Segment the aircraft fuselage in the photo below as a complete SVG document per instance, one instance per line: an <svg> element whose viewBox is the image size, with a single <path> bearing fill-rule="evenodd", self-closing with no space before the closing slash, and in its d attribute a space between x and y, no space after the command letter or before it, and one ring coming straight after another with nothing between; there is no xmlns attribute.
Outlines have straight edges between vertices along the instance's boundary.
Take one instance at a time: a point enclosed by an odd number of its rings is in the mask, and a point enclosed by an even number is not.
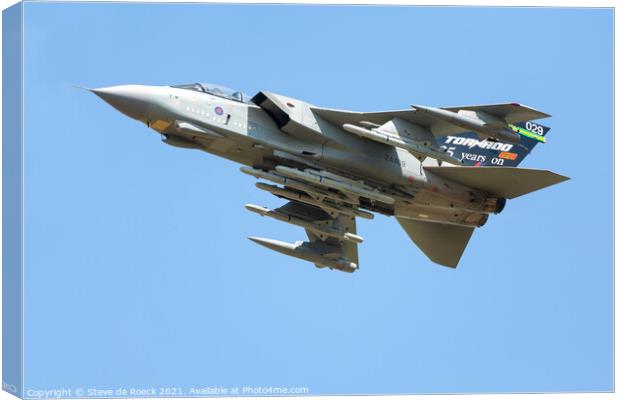
<svg viewBox="0 0 620 400"><path fill-rule="evenodd" d="M459 218L459 210L480 212L479 218L468 221L466 225L482 225L486 220L486 215L482 212L485 195L479 191L448 181L424 171L423 165L437 165L436 161L428 158L423 162L405 150L354 137L326 121L321 121L322 134L308 135L308 139L291 135L282 131L267 112L255 104L236 101L201 92L165 86L161 87L130 85L125 90L139 92L146 104L141 113L126 113L164 136L164 142L174 146L199 149L245 165L257 168L271 168L277 165L297 162L329 171L385 189L396 198L393 205L367 205L375 211L416 219L437 220L453 223L464 223ZM309 104L291 98L287 104L301 108ZM334 132L348 140L346 147L337 142L339 138Z"/></svg>

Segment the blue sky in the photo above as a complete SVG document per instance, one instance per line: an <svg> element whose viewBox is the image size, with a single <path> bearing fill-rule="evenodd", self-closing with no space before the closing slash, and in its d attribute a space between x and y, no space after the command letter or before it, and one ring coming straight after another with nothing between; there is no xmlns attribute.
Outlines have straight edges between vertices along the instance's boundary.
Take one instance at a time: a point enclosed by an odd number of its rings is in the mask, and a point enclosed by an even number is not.
<svg viewBox="0 0 620 400"><path fill-rule="evenodd" d="M306 386L312 394L412 393L538 391L608 391L612 389L612 11L607 9L358 7L26 3L25 12L25 389L173 386ZM410 241L395 220L380 216L373 221L359 220L361 270L353 274L314 269L310 264L271 252L246 240L250 234L291 241L305 238L302 230L245 212L245 202L276 206L282 202L254 188L254 179L238 172L236 164L201 152L164 146L157 135L73 84L95 87L129 83L164 85L197 81L217 82L251 94L264 89L321 105L358 110L404 109L413 103L441 106L518 101L553 114L547 144L538 146L522 166L549 169L571 177L571 181L509 202L504 212L476 231L457 270L434 266Z"/></svg>

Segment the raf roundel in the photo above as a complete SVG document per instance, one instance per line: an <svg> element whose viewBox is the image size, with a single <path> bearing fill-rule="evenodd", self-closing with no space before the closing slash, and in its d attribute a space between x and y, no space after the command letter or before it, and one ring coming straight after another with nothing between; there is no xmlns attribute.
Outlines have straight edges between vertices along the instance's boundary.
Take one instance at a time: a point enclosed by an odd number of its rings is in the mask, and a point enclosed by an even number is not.
<svg viewBox="0 0 620 400"><path fill-rule="evenodd" d="M218 106L216 107L215 108L215 112L216 114L221 116L222 114L223 116L224 111L222 107Z"/></svg>

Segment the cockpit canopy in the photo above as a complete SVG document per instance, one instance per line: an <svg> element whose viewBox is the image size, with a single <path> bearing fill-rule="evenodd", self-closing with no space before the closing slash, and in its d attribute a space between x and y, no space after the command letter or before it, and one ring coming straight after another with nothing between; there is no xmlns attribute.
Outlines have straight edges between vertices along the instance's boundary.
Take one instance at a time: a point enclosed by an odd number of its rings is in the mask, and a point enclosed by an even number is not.
<svg viewBox="0 0 620 400"><path fill-rule="evenodd" d="M251 98L243 93L220 85L207 83L194 83L190 84L175 85L171 87L196 91L210 94L216 96L231 100L245 103L249 103Z"/></svg>

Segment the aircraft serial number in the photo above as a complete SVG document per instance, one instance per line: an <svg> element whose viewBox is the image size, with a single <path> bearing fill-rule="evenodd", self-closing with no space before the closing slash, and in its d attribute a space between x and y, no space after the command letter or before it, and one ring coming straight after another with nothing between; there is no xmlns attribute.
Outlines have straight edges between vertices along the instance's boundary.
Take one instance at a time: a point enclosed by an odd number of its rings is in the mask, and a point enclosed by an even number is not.
<svg viewBox="0 0 620 400"><path fill-rule="evenodd" d="M391 163L393 163L402 167L404 167L406 166L406 162L388 153L386 154L385 155L385 160Z"/></svg>

